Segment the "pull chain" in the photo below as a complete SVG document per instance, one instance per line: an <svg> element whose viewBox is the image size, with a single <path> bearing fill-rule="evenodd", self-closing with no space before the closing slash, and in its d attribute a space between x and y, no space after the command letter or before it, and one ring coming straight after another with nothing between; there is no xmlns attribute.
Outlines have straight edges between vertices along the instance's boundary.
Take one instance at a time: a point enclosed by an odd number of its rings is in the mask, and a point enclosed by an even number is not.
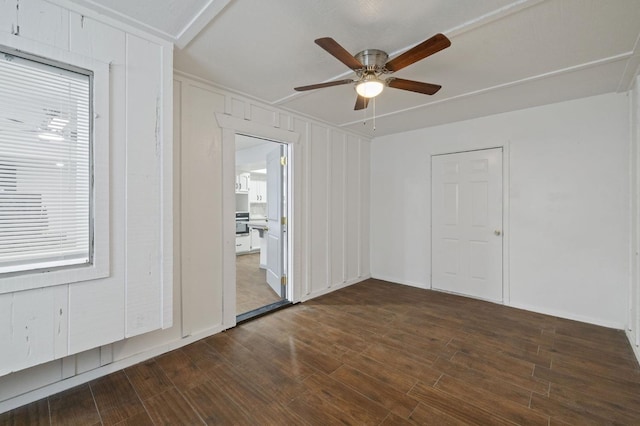
<svg viewBox="0 0 640 426"><path fill-rule="evenodd" d="M376 99L374 96L373 101L373 130L375 133L376 127Z"/></svg>

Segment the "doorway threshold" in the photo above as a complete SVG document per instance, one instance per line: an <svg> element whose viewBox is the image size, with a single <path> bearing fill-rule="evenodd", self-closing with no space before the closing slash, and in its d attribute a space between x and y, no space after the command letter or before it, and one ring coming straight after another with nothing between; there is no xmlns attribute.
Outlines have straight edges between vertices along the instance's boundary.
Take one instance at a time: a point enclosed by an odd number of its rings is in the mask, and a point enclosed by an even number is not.
<svg viewBox="0 0 640 426"><path fill-rule="evenodd" d="M243 323L260 317L265 315L287 307L292 306L292 304L289 300L283 299L256 309L240 314L236 316L236 325L239 325Z"/></svg>

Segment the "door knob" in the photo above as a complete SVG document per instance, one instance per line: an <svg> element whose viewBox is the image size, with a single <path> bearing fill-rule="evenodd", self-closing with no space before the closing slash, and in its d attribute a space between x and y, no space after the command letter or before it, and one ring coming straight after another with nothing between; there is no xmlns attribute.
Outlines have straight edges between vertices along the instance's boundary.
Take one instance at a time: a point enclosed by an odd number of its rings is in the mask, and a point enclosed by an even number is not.
<svg viewBox="0 0 640 426"><path fill-rule="evenodd" d="M496 236L500 236L501 235L501 231L499 230L495 230L494 233Z"/></svg>

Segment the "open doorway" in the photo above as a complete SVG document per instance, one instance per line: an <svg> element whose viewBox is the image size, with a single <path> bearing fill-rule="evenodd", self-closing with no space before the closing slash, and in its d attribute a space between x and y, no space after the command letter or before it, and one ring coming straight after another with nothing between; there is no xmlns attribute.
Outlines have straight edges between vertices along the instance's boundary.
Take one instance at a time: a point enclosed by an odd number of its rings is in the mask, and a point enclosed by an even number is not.
<svg viewBox="0 0 640 426"><path fill-rule="evenodd" d="M236 215L236 319L238 323L289 304L286 288L288 250L287 237L287 193L289 173L288 159L288 145L277 142L239 134L235 136L236 148L236 174L235 193Z"/></svg>

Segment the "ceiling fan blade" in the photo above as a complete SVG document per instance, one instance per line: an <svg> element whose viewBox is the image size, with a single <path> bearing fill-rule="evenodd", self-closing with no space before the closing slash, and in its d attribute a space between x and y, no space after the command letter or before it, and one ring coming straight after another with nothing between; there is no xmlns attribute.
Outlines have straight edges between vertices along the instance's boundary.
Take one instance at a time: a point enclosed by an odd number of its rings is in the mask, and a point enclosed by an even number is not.
<svg viewBox="0 0 640 426"><path fill-rule="evenodd" d="M435 94L443 86L434 84L420 82L416 81L397 78L389 78L387 81L387 85L393 88L411 91L424 94L431 95Z"/></svg>
<svg viewBox="0 0 640 426"><path fill-rule="evenodd" d="M366 109L368 105L369 99L362 96L358 95L354 109L355 110L359 110Z"/></svg>
<svg viewBox="0 0 640 426"><path fill-rule="evenodd" d="M337 59L343 63L348 67L354 70L356 70L364 67L365 66L333 39L329 37L315 39L315 43L321 47Z"/></svg>
<svg viewBox="0 0 640 426"><path fill-rule="evenodd" d="M391 60L384 66L389 72L394 72L412 64L450 46L452 42L444 35L439 33L419 44Z"/></svg>
<svg viewBox="0 0 640 426"><path fill-rule="evenodd" d="M304 86L302 86L294 88L294 90L299 91L303 91L312 90L316 89L341 85L349 84L355 82L351 79L344 79L346 80L341 80L323 83L315 84Z"/></svg>

